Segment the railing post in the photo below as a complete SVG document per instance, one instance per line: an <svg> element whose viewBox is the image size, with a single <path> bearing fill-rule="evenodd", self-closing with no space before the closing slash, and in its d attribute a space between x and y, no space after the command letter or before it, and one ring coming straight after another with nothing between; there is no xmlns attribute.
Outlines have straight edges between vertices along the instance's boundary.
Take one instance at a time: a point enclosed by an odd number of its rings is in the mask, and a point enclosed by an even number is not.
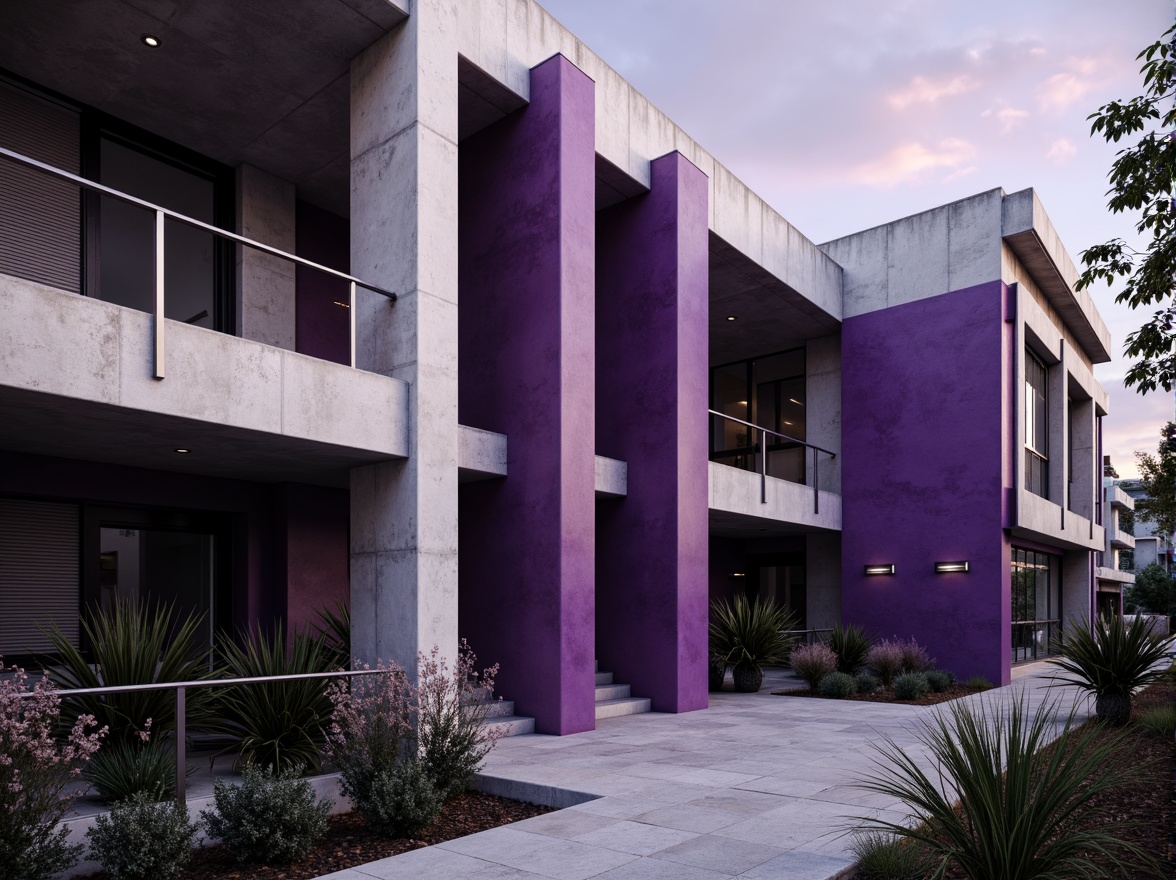
<svg viewBox="0 0 1176 880"><path fill-rule="evenodd" d="M176 796L177 802L182 805L186 803L186 688L177 686L176 693L175 714L176 718L175 722Z"/></svg>
<svg viewBox="0 0 1176 880"><path fill-rule="evenodd" d="M354 369L356 366L356 314L357 286L355 280L349 283L349 329L350 366Z"/></svg>
<svg viewBox="0 0 1176 880"><path fill-rule="evenodd" d="M819 514L819 453L814 446L812 449L813 458L814 490L814 514Z"/></svg>
<svg viewBox="0 0 1176 880"><path fill-rule="evenodd" d="M155 230L154 263L155 270L153 319L154 329L153 374L156 380L165 379L165 291L165 256L164 252L165 234L165 215L161 210L155 210Z"/></svg>
<svg viewBox="0 0 1176 880"><path fill-rule="evenodd" d="M760 448L761 466L760 470L761 480L761 503L766 504L767 451L767 435L766 430L761 429L761 439Z"/></svg>

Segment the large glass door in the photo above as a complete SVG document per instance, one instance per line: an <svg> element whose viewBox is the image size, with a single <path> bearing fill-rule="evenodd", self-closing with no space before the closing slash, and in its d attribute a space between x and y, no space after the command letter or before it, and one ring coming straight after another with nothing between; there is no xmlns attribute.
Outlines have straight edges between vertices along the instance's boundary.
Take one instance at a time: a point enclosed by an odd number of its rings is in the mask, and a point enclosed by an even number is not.
<svg viewBox="0 0 1176 880"><path fill-rule="evenodd" d="M97 219L91 251L97 264L91 276L97 286L89 292L104 300L142 311L153 311L154 292L155 213L104 195L96 200ZM109 136L98 139L98 180L105 185L209 224L216 224L217 186L216 178ZM218 312L218 241L212 233L170 219L165 225L165 317L204 327L224 329L224 319Z"/></svg>
<svg viewBox="0 0 1176 880"><path fill-rule="evenodd" d="M1014 547L1012 551L1011 593L1012 609L1012 662L1027 662L1049 655L1053 650L1060 632L1060 567L1058 557L1047 554Z"/></svg>

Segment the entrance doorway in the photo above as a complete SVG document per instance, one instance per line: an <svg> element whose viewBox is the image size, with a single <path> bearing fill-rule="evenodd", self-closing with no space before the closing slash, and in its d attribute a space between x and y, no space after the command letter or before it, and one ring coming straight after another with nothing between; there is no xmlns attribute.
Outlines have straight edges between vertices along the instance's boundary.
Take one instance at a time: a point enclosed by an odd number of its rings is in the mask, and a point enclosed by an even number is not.
<svg viewBox="0 0 1176 880"><path fill-rule="evenodd" d="M170 606L178 622L195 617L203 618L198 648L212 649L217 631L231 629L232 617L229 591L231 544L227 517L210 513L140 509L88 508L86 520L86 604L109 612L119 600L154 606Z"/></svg>
<svg viewBox="0 0 1176 880"><path fill-rule="evenodd" d="M807 629L807 606L805 560L803 553L783 553L748 557L747 564L747 590L749 598L753 599L757 596L792 610L798 617L797 629Z"/></svg>

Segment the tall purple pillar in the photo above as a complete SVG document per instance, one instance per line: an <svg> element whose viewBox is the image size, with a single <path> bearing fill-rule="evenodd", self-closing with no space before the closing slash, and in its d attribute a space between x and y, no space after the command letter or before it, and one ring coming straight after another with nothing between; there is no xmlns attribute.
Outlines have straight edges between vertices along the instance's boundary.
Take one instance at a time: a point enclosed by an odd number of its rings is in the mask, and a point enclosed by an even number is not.
<svg viewBox="0 0 1176 880"><path fill-rule="evenodd" d="M706 707L708 500L707 437L708 363L708 195L706 175L676 151L651 163L651 192L600 213L597 224L597 452L628 463L627 497L598 503L596 617L598 654L602 669L612 670L640 696L651 697L654 710L680 712Z"/></svg>
<svg viewBox="0 0 1176 880"><path fill-rule="evenodd" d="M497 481L462 484L459 496L459 630L484 662L500 662L499 692L516 701L518 713L535 717L539 732L566 734L594 728L594 357L595 238L594 82L560 55L532 69L530 105L461 143L459 161L459 337L459 422L508 436L508 477Z"/></svg>

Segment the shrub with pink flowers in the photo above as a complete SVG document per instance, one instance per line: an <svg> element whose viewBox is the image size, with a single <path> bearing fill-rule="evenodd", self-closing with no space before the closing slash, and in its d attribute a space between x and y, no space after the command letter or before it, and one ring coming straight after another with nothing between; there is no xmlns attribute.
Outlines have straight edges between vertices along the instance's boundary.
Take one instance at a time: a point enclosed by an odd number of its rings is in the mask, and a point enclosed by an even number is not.
<svg viewBox="0 0 1176 880"><path fill-rule="evenodd" d="M790 656L790 665L797 676L808 683L811 690L815 691L824 677L837 670L837 655L828 645L821 643L813 644L800 646L793 650Z"/></svg>
<svg viewBox="0 0 1176 880"><path fill-rule="evenodd" d="M935 668L935 659L930 656L927 650L912 637L907 641L899 643L902 654L902 668L905 673L918 673L927 672Z"/></svg>
<svg viewBox="0 0 1176 880"><path fill-rule="evenodd" d="M30 691L27 673L12 666L9 677L0 681L0 865L9 880L42 880L73 865L84 847L67 843L68 831L57 826L76 796L66 792L70 782L78 777L108 729L99 729L92 715L80 715L61 741L54 736L61 714L60 698L47 678L40 679Z"/></svg>
<svg viewBox="0 0 1176 880"><path fill-rule="evenodd" d="M889 688L894 679L903 673L906 656L902 643L885 639L872 646L867 655L866 665L879 679L883 687Z"/></svg>
<svg viewBox="0 0 1176 880"><path fill-rule="evenodd" d="M490 708L498 663L480 672L476 671L476 657L466 640L462 639L452 673L435 645L428 656L421 653L418 660L419 676L418 735L422 760L434 784L443 797L449 797L465 789L489 752L504 733L504 729L495 725L483 726Z"/></svg>
<svg viewBox="0 0 1176 880"><path fill-rule="evenodd" d="M403 669L394 664L377 666L381 674L357 677L335 684L327 691L335 710L326 737L325 756L341 770L341 787L374 831L390 836L413 834L430 824L445 798L464 789L502 733L502 729L483 725L488 712L497 666L476 673L474 654L463 640L452 669L436 647L428 654L418 655L419 689L409 681Z"/></svg>

